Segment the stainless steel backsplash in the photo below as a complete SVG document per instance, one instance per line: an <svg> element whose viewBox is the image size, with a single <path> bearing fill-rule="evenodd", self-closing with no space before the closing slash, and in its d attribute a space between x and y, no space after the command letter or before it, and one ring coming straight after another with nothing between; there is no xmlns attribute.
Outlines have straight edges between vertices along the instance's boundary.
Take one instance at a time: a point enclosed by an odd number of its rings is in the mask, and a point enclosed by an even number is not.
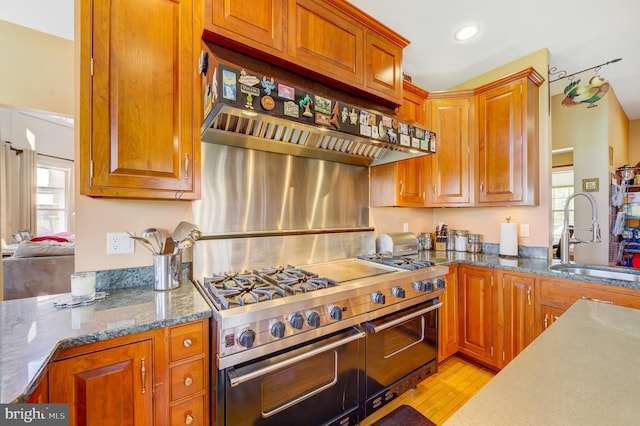
<svg viewBox="0 0 640 426"><path fill-rule="evenodd" d="M202 144L202 198L193 204L193 220L202 230L203 240L196 242L193 253L193 271L196 278L215 273L238 271L253 268L289 264L300 265L343 259L375 251L375 236L369 225L369 170L365 167L207 143Z"/></svg>

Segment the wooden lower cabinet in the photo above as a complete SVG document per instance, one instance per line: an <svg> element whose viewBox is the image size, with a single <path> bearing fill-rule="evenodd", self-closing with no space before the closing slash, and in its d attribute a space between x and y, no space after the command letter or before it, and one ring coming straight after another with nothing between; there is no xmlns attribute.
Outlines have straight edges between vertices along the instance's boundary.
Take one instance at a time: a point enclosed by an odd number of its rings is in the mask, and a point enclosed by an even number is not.
<svg viewBox="0 0 640 426"><path fill-rule="evenodd" d="M453 355L459 350L458 329L458 271L456 264L449 267L449 272L445 278L446 284L444 294L439 298L443 305L438 311L438 361L441 362Z"/></svg>
<svg viewBox="0 0 640 426"><path fill-rule="evenodd" d="M141 341L85 354L54 362L49 371L49 403L69 403L69 425L154 425L153 400L153 342L151 338Z"/></svg>
<svg viewBox="0 0 640 426"><path fill-rule="evenodd" d="M563 314L567 309L546 305L542 305L540 308L540 313L542 322L537 328L541 329L537 334L545 330Z"/></svg>
<svg viewBox="0 0 640 426"><path fill-rule="evenodd" d="M69 425L114 425L209 425L215 414L210 408L209 373L209 334L208 319L203 319L187 323L70 348L62 351L51 365L47 374L31 396L28 402L39 403L45 402L69 404Z"/></svg>
<svg viewBox="0 0 640 426"><path fill-rule="evenodd" d="M503 326L498 328L502 330L502 361L499 366L504 367L535 339L535 300L534 296L535 286L535 278L532 276L508 272L500 272L501 289L500 311L499 320Z"/></svg>
<svg viewBox="0 0 640 426"><path fill-rule="evenodd" d="M497 316L497 301L494 288L494 277L493 270L489 268L461 265L459 269L458 285L459 296L459 351L464 354L482 363L495 368L499 366L497 351L493 348L496 334L495 323Z"/></svg>

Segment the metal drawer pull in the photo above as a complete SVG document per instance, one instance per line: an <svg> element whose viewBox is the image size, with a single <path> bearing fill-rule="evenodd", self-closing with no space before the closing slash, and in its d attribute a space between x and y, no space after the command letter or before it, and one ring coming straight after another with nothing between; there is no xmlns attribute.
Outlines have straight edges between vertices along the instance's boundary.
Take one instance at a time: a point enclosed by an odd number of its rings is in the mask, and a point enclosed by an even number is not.
<svg viewBox="0 0 640 426"><path fill-rule="evenodd" d="M184 382L184 385L187 386L187 387L192 385L193 383L193 379L191 377L187 377Z"/></svg>
<svg viewBox="0 0 640 426"><path fill-rule="evenodd" d="M193 423L194 419L194 417L189 414L187 414L187 416L185 418L185 424L189 425Z"/></svg>
<svg viewBox="0 0 640 426"><path fill-rule="evenodd" d="M141 358L141 385L142 385L141 389L141 393L144 394L146 393L146 375L145 358Z"/></svg>
<svg viewBox="0 0 640 426"><path fill-rule="evenodd" d="M191 339L186 339L183 341L183 345L185 348L189 348L193 343Z"/></svg>
<svg viewBox="0 0 640 426"><path fill-rule="evenodd" d="M528 287L527 290L527 297L528 305L531 305L531 287Z"/></svg>
<svg viewBox="0 0 640 426"><path fill-rule="evenodd" d="M612 304L613 306L613 302L608 300L602 300L594 298L591 298L586 296L582 296L581 299L589 300L592 301L607 304Z"/></svg>
<svg viewBox="0 0 640 426"><path fill-rule="evenodd" d="M399 184L400 184L400 195L403 195L404 191L404 182L401 180Z"/></svg>
<svg viewBox="0 0 640 426"><path fill-rule="evenodd" d="M441 301L436 304L421 310L412 313L397 319L390 321L379 326L376 326L371 323L367 323L368 327L367 328L374 333L377 333L384 330L392 327L401 323L405 322L418 316L436 309L440 308L443 304Z"/></svg>
<svg viewBox="0 0 640 426"><path fill-rule="evenodd" d="M185 175L185 179L189 179L189 158L188 154L185 154L184 157Z"/></svg>
<svg viewBox="0 0 640 426"><path fill-rule="evenodd" d="M297 363L326 351L345 345L353 341L361 339L365 336L365 332L361 331L356 334L337 341L290 358L278 363L253 371L241 376L237 375L236 371L233 367L229 369L228 376L231 387L235 387L245 382L265 375L280 369Z"/></svg>

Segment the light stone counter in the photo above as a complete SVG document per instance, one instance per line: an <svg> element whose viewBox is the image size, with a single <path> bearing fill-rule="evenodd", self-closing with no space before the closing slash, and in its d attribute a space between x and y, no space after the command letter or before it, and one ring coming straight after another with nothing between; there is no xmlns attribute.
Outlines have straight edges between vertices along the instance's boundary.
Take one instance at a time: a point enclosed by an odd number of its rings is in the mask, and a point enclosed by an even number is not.
<svg viewBox="0 0 640 426"><path fill-rule="evenodd" d="M0 403L24 402L38 383L57 353L66 348L195 320L212 316L212 310L191 282L184 282L176 289L164 292L155 291L150 287L144 287L110 290L107 298L87 306L61 309L54 307L54 301L68 298L69 294L36 297L0 302Z"/></svg>
<svg viewBox="0 0 640 426"><path fill-rule="evenodd" d="M551 326L499 373L446 422L445 426L462 425L509 425L623 425L640 424L640 375L637 368L640 358L640 311L586 300L579 300Z"/></svg>

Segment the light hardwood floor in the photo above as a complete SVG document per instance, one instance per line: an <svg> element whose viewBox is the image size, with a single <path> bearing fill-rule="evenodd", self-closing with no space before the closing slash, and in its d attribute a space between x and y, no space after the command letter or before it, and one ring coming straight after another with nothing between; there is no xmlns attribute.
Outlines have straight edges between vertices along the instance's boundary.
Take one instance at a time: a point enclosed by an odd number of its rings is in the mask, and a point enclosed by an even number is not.
<svg viewBox="0 0 640 426"><path fill-rule="evenodd" d="M418 384L417 388L409 390L387 405L374 413L362 421L360 426L369 426L399 406L405 404L413 407L439 426L478 391L493 377L494 373L487 370L458 357L451 357L439 365L439 371Z"/></svg>

